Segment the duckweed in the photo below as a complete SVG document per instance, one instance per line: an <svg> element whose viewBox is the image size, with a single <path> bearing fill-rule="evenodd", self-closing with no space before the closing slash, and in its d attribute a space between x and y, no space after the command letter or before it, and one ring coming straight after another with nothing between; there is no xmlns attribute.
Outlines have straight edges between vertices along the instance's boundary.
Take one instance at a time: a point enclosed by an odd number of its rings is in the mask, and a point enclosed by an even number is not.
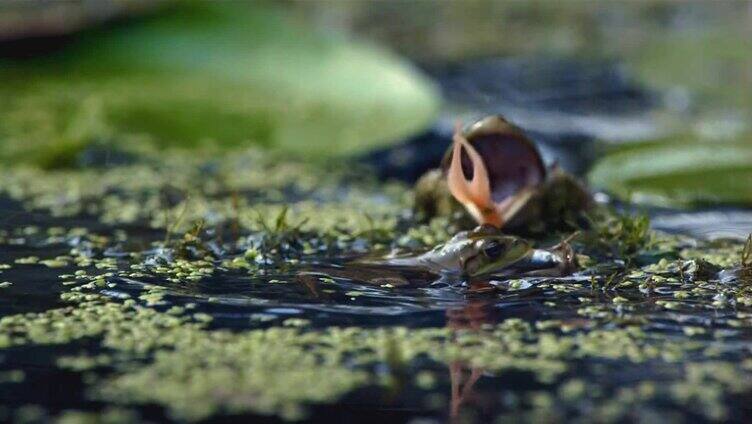
<svg viewBox="0 0 752 424"><path fill-rule="evenodd" d="M55 418L59 422L93 421L120 422L139 419L140 405L158 405L174 420L194 421L236 414L273 415L290 421L306 418L318 405L344 402L364 389L400 395L400 389L427 395L415 408L447 408L452 386L466 374L494 380L505 406L498 419L587 417L604 422L631 419L636 408L668 418L683 408L710 420L732 419L735 413L729 397L752 389L748 349L738 342L752 335L752 292L745 280L750 247L738 242L707 242L650 231L644 218L618 217L605 210L592 230L573 241L583 274L576 279L538 278L499 279L487 290L470 291L462 287L436 288L427 284L368 284L367 278L346 274L351 256L423 249L450 238L460 224L444 216L423 224L412 217L409 188L397 185L381 186L355 173L322 171L300 163L279 162L254 151L210 161L172 154L155 163L142 162L109 169L45 171L17 167L0 171L0 194L47 217L55 224L0 229L0 245L23 247L18 254L1 253L5 293L34 289L36 283L16 271L37 272L51 298L45 310L5 313L0 319L0 350L3 354L34 347L67 347L48 366L84 375L85 398L109 406L98 412L71 409L52 417L42 410L16 408L13 414ZM25 384L22 368L0 376L3 384ZM641 377L621 378L627 372Z"/></svg>

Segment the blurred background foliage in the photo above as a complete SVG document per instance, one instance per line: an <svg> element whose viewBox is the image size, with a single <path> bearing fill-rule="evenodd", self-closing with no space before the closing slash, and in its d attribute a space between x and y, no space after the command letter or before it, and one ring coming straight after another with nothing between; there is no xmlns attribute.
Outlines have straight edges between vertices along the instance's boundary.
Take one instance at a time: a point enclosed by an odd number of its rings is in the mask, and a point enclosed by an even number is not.
<svg viewBox="0 0 752 424"><path fill-rule="evenodd" d="M92 143L135 143L143 146L224 147L253 144L304 157L349 154L382 143L394 141L431 123L439 102L431 84L394 55L367 43L348 40L339 34L313 29L306 22L288 15L271 3L215 2L185 2L155 10L150 16L84 32L49 54L20 61L5 60L2 67L0 118L4 122L0 135L6 146L1 155L9 159L27 158L48 167L65 166L78 150Z"/></svg>
<svg viewBox="0 0 752 424"><path fill-rule="evenodd" d="M82 0L65 3L73 6L65 16L70 28L38 19L39 2L9 1L0 8L0 37L4 38L5 59L0 59L0 144L0 159L31 162L46 167L71 166L78 151L94 144L114 145L136 151L179 147L209 149L254 145L293 156L312 158L344 157L398 142L434 124L441 110L454 110L441 99L435 84L417 69L487 57L559 57L619 60L638 82L659 93L664 108L649 119L675 123L658 137L617 144L605 139L596 147L601 158L588 176L591 183L624 199L656 205L752 204L752 140L749 124L752 113L752 3L745 1L676 2L648 0L639 2L466 0L461 2L414 1L152 2L138 1L94 2ZM8 40L49 34L51 27L54 35L75 33L44 54L18 59L29 45Z"/></svg>

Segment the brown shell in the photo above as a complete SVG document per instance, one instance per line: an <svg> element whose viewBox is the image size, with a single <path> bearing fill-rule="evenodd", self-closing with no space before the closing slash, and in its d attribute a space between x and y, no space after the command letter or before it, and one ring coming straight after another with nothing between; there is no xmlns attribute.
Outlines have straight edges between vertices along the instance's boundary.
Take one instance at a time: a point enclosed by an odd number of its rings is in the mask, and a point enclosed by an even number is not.
<svg viewBox="0 0 752 424"><path fill-rule="evenodd" d="M546 180L547 171L540 154L533 142L527 137L521 129L509 123L502 116L489 116L471 125L462 133L477 151L482 158L488 172L492 199L497 204L519 192L522 188L540 185ZM473 173L472 164L469 157L463 150L462 163L463 173L468 180L472 179ZM442 162L442 169L446 173L453 157L451 145Z"/></svg>

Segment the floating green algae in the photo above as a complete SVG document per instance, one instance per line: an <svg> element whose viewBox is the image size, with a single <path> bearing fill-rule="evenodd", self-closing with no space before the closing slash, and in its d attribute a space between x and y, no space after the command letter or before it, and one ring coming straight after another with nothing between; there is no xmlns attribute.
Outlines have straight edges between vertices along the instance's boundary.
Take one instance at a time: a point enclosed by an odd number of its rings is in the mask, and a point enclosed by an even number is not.
<svg viewBox="0 0 752 424"><path fill-rule="evenodd" d="M394 214L407 204L400 198L405 192L404 188L387 189L383 195L371 196L368 191L375 183L342 187L336 184L348 175L341 172L327 172L302 163L276 162L274 158L262 157L257 151L218 158L208 166L215 169L205 169L206 163L189 154L162 156L158 164L138 164L106 170L58 171L47 172L32 168L18 168L2 173L3 191L30 209L43 209L58 217L88 214L97 216L101 222L108 224L148 223L152 227L184 232L201 220L208 226L231 221L245 228L260 228L280 215L287 208L289 222L300 222L315 214L317 230L346 230L355 233L394 224ZM287 193L295 195L299 200L290 205ZM306 221L301 228L312 229L313 221ZM306 197L315 190L318 200Z"/></svg>
<svg viewBox="0 0 752 424"><path fill-rule="evenodd" d="M157 404L165 406L173 418L193 421L224 413L236 414L246 412L277 415L290 420L305 418L308 405L333 402L359 387L390 385L391 378L383 377L406 367L459 363L496 375L520 371L532 374L539 383L559 387L557 396L545 391L527 393L519 414L562 414L584 400L601 402L595 414L606 422L625 417L631 407L662 398L696 409L710 419L722 419L728 416L724 395L750 389L746 372L738 363L719 360L712 362L692 362L704 357L720 359L732 351L712 347L723 341L723 337L710 344L691 338L668 337L650 332L650 317L635 313L645 304L638 299L649 299L662 289L688 285L671 276L680 261L659 266L656 271L634 271L634 282L654 278L653 293L643 293L622 284L605 292L625 293L622 302L603 302L589 287L570 283L570 289L592 299L576 312L588 318L589 324L558 320L539 320L532 322L514 318L472 329L428 328L410 329L402 327L381 328L335 327L312 329L290 327L233 331L210 328L198 314L174 308L161 313L148 305L157 305L149 299L119 301L96 294L100 289L97 281L114 278L117 274L76 272L75 278L81 282L63 296L72 306L34 314L7 316L0 320L3 348L33 345L65 344L93 339L109 353L61 357L57 366L79 371L110 369L92 381L89 392L93 398L124 405ZM575 369L594 359L604 363L683 367L687 376L667 386L649 386L648 382L622 387L613 398L594 379L584 383L565 379ZM752 328L752 315L740 313L727 321L737 328ZM679 303L681 309L689 308L703 296L692 294L688 303ZM690 286L707 288L708 294L718 293L718 288L699 282ZM556 295L551 297L552 311L563 310ZM389 369L378 371L378 364L388 364Z"/></svg>
<svg viewBox="0 0 752 424"><path fill-rule="evenodd" d="M557 382L577 361L597 359L609 361L625 360L629 363L681 363L701 352L705 344L688 340L682 341L646 333L636 325L595 327L587 331L562 331L561 323L541 321L534 326L520 319L509 319L481 330L383 328L371 329L336 327L320 330L303 330L288 327L238 332L211 330L187 315L160 313L131 301L116 303L100 296L80 296L75 306L34 314L5 317L0 322L4 346L32 344L67 343L84 338L98 338L111 355L60 359L59 366L80 370L108 367L115 371L93 384L91 392L95 398L126 405L154 403L165 405L174 418L194 421L220 413L254 412L294 419L305 417L305 405L332 402L357 387L384 383L373 367L379 363L389 363L393 370L422 358L445 364L460 362L495 373L513 370L530 372L541 382ZM666 390L656 389L642 401L671 393L677 402L689 404L702 394L690 388L699 381L706 382L704 391L717 390L716 398L703 398L711 420L725 417L722 392L737 393L750 388L749 380L741 375L729 374L728 369L741 372L733 363L716 361L712 363L687 363L687 380L679 380ZM571 382L561 386L562 397L553 403L587 397L585 393L572 395Z"/></svg>
<svg viewBox="0 0 752 424"><path fill-rule="evenodd" d="M0 295L0 303L45 294L46 306L28 310L4 309L0 321L0 365L27 373L27 379L2 383L14 387L28 384L30 371L12 355L25 349L47 349L51 357L41 368L82 376L82 399L110 409L48 414L61 419L138 414L157 404L172 420L191 421L247 414L271 415L295 421L313 415L321 405L346 404L363 392L387 394L440 417L449 414L457 367L494 383L494 390L478 388L482 396L504 397L504 407L493 411L494 418L546 417L553 419L590 416L602 421L624 420L636 407L666 418L685 410L711 420L732 419L738 411L733 397L749 389L750 367L743 360L749 353L741 342L752 333L752 293L747 280L749 249L737 241L708 242L651 231L647 218L603 211L593 216L591 228L572 240L581 261L583 275L575 279L493 279L482 292L466 287L435 288L416 281L406 285L371 284L341 258L393 249L422 249L447 239L457 228L450 218L438 218L424 225L411 216L410 189L399 185L382 186L356 171L330 171L252 151L205 159L187 155L155 155L152 160L111 168L48 171L18 166L0 171L0 193L16 210L33 211L35 225L1 224L2 280L13 284Z"/></svg>

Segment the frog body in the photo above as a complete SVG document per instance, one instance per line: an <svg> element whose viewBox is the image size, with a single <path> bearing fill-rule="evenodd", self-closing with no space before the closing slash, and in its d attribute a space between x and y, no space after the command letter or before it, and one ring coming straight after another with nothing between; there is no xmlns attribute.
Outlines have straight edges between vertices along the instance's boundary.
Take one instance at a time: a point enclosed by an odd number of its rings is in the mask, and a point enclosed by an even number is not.
<svg viewBox="0 0 752 424"><path fill-rule="evenodd" d="M422 268L438 274L447 276L476 277L492 275L522 274L527 275L541 274L552 275L563 275L574 270L574 256L568 244L564 242L550 249L536 249L525 239L503 234L491 225L482 225L471 231L462 231L446 242L420 255L409 257L400 257L388 258L382 263L390 266Z"/></svg>
<svg viewBox="0 0 752 424"><path fill-rule="evenodd" d="M454 135L454 143L450 146L440 167L427 173L415 184L415 209L422 218L430 218L441 215L462 216L463 209L479 224L488 224L518 233L543 234L552 229L571 229L582 213L592 205L590 194L574 177L556 166L546 167L535 145L520 128L513 125L500 116L489 116L473 124L464 130L458 126Z"/></svg>

